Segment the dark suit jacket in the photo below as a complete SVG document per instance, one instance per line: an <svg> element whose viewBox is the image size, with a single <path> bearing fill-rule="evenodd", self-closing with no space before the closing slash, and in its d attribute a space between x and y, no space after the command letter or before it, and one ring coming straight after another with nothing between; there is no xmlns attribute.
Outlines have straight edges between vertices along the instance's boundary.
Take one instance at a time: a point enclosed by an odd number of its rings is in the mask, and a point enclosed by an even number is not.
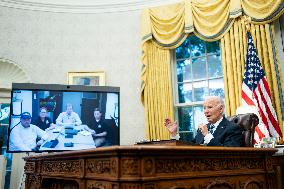
<svg viewBox="0 0 284 189"><path fill-rule="evenodd" d="M240 127L234 123L229 121L224 117L223 119L217 127L214 133L213 134L214 138L206 145L209 146L234 146L236 147L241 146L242 142L242 132ZM197 134L195 138L192 142L200 144L203 144L204 142L204 137L202 133L198 130Z"/></svg>

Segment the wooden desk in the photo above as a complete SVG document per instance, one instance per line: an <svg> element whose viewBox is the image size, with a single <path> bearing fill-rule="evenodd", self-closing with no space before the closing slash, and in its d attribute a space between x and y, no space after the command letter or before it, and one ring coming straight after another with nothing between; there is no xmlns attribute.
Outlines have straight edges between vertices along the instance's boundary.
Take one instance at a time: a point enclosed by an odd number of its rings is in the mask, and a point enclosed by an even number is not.
<svg viewBox="0 0 284 189"><path fill-rule="evenodd" d="M283 189L284 185L284 156L283 149L280 150L278 147L278 152L273 156L272 160L273 160L272 162L276 177L275 176L275 180L277 183L277 189Z"/></svg>
<svg viewBox="0 0 284 189"><path fill-rule="evenodd" d="M277 188L274 176L272 155L277 151L273 149L239 148L219 147L189 146L178 146L164 145L160 146L152 145L135 145L131 146L117 146L70 152L66 152L35 156L25 157L26 189L42 188L54 188L59 189L63 188L98 189L173 189L177 188L204 189L232 189L273 189Z"/></svg>

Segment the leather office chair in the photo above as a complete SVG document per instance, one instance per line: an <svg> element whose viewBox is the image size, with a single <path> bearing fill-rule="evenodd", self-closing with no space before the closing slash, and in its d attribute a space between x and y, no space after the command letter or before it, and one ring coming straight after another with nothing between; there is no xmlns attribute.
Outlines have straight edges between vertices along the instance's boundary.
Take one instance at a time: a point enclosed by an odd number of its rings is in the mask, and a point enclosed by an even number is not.
<svg viewBox="0 0 284 189"><path fill-rule="evenodd" d="M254 145L254 137L255 127L258 125L259 121L258 117L256 114L252 113L249 113L245 114L240 114L229 117L228 116L228 120L233 122L240 126L242 130L243 139L242 146L247 147L253 147Z"/></svg>

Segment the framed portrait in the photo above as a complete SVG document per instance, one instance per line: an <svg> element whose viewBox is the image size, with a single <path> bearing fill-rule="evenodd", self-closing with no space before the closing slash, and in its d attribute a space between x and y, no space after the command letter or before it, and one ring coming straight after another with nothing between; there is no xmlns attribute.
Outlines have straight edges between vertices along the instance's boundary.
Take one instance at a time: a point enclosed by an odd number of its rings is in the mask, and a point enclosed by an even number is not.
<svg viewBox="0 0 284 189"><path fill-rule="evenodd" d="M92 72L68 72L68 78L67 76L68 84L73 85L79 85L96 86L105 86L105 72L103 71L96 71Z"/></svg>

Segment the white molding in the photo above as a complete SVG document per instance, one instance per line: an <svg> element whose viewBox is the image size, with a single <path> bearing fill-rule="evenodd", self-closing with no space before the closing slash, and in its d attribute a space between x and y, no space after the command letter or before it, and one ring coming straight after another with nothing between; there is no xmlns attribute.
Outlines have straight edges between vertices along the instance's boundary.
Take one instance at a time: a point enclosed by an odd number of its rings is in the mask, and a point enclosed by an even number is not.
<svg viewBox="0 0 284 189"><path fill-rule="evenodd" d="M0 89L7 90L12 88L12 83L14 82L25 83L29 83L31 80L29 76L21 67L12 61L8 60L9 59L0 58L0 83L1 87Z"/></svg>
<svg viewBox="0 0 284 189"><path fill-rule="evenodd" d="M145 8L181 2L181 0L103 0L105 1L99 0L0 0L0 7L7 7L11 8L28 10L49 12L66 13L96 13L119 12L138 10Z"/></svg>

